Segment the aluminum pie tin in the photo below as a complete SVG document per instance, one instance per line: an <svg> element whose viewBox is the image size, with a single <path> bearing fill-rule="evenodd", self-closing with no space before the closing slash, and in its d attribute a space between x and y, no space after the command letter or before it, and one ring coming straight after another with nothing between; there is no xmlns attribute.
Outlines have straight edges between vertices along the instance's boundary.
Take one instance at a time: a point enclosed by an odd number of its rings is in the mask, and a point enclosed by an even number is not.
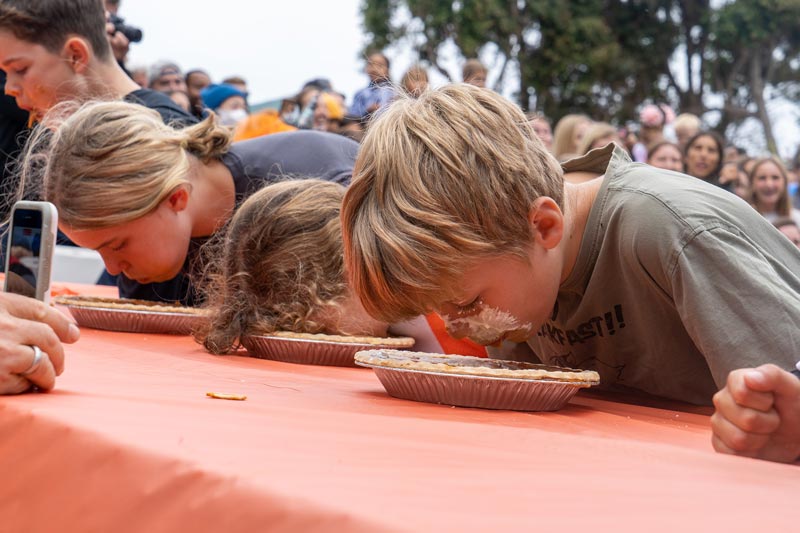
<svg viewBox="0 0 800 533"><path fill-rule="evenodd" d="M291 363L313 365L349 367L358 367L355 362L354 357L357 352L367 350L385 348L397 349L397 346L382 346L377 344L338 342L315 339L294 338L270 336L246 336L241 339L242 344L252 356L259 358Z"/></svg>
<svg viewBox="0 0 800 533"><path fill-rule="evenodd" d="M121 332L163 334L189 335L207 319L203 315L171 312L155 312L140 310L114 309L94 307L83 307L63 302L56 302L67 307L79 326L88 328Z"/></svg>
<svg viewBox="0 0 800 533"><path fill-rule="evenodd" d="M499 410L532 411L555 411L564 407L579 389L591 386L597 382L545 379L515 378L439 372L386 366L357 360L357 365L372 368L389 395L397 398L422 402L465 407Z"/></svg>

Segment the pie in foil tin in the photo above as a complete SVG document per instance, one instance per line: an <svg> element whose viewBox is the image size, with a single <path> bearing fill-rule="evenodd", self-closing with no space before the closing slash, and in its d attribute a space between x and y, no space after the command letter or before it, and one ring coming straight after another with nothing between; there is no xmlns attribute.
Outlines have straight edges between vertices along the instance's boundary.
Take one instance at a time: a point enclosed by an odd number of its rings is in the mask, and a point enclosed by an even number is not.
<svg viewBox="0 0 800 533"><path fill-rule="evenodd" d="M367 350L355 355L356 364L372 368L389 395L402 399L472 408L527 411L553 411L562 409L578 390L599 384L599 376L595 371L571 369L538 364L463 356L389 350Z"/></svg>
<svg viewBox="0 0 800 533"><path fill-rule="evenodd" d="M206 314L204 310L169 303L140 300L93 297L83 296L63 296L55 299L54 303L67 307L79 326L88 328L122 332L188 335L206 320Z"/></svg>
<svg viewBox="0 0 800 533"><path fill-rule="evenodd" d="M356 367L354 359L355 354L360 351L381 348L402 350L413 348L414 339L407 337L377 337L312 334L288 332L275 332L268 335L256 335L242 337L241 342L252 356L259 358L292 363L314 365Z"/></svg>

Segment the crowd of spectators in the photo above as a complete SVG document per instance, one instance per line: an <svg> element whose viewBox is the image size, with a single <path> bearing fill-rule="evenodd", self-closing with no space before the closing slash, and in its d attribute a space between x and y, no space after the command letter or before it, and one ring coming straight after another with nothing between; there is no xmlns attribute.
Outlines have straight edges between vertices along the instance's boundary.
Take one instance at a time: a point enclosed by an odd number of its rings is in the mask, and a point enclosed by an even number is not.
<svg viewBox="0 0 800 533"><path fill-rule="evenodd" d="M800 148L793 161L785 162L770 154L748 154L746 150L727 141L694 114L685 112L679 114L662 101L641 104L637 119L620 126L597 120L582 113L566 113L556 121L535 111L527 113L534 131L559 161L565 161L612 142L625 148L633 160L661 168L685 173L721 187L740 196L771 221L786 217L800 223L798 180ZM361 140L372 116L401 93L417 96L429 86L429 75L424 64L414 64L403 73L398 82L392 80L390 59L383 52L375 51L366 55L364 71L368 79L367 85L350 98L335 89L331 80L316 77L304 83L296 94L283 99L278 109L269 108L251 112L247 83L243 77L233 76L215 82L204 68L193 68L184 72L175 61L165 60L150 66L139 66L130 69L130 75L141 87L165 93L182 109L201 120L210 111L215 111L222 123L234 129L234 140L238 141L280 132L309 129L341 134L357 141ZM476 58L467 58L462 65L461 82L487 88L490 70ZM128 45L118 34L112 44L116 58L124 64ZM765 165L774 179L767 180L753 171ZM119 6L119 1L108 0L105 7L115 14Z"/></svg>

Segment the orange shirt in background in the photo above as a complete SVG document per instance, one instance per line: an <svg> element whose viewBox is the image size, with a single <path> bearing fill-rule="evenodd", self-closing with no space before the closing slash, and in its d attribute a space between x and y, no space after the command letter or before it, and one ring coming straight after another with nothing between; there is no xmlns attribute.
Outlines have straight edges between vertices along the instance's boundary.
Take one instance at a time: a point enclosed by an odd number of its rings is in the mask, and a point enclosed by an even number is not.
<svg viewBox="0 0 800 533"><path fill-rule="evenodd" d="M237 125L234 135L234 142L250 139L269 134L296 130L297 128L289 125L282 121L277 111L273 109L267 109L252 114Z"/></svg>

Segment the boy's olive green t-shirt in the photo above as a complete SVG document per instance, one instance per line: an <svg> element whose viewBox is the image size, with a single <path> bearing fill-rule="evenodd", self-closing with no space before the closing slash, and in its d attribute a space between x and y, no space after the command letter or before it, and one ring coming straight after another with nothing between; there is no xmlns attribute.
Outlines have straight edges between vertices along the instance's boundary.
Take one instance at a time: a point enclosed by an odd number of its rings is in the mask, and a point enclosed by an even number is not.
<svg viewBox="0 0 800 533"><path fill-rule="evenodd" d="M625 386L663 397L709 405L713 394L724 385L729 371L770 362L789 370L800 357L800 251L755 210L733 194L689 176L631 162L624 150L610 146L564 164L565 171L590 171L606 174L589 216L574 270L561 286L552 317L528 343L542 362L599 371L603 386Z"/></svg>

